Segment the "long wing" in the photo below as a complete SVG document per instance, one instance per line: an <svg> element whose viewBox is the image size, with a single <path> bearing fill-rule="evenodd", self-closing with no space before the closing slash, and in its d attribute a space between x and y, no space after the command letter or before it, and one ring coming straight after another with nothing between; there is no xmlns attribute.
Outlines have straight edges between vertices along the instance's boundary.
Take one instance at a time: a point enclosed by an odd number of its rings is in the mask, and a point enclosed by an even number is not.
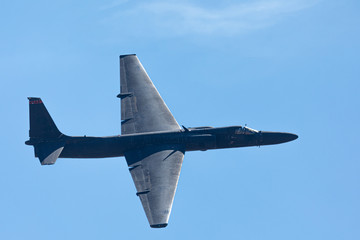
<svg viewBox="0 0 360 240"><path fill-rule="evenodd" d="M158 147L151 147L126 153L125 155L129 168L132 177L136 187L137 195L140 199L151 227L156 228L161 228L167 226L178 181L183 160L184 154L184 150L179 146L162 146Z"/></svg>
<svg viewBox="0 0 360 240"><path fill-rule="evenodd" d="M124 55L120 56L120 76L121 90L118 96L121 100L121 132L124 136L126 134L173 130L181 129L156 89L136 55L132 55Z"/></svg>
<svg viewBox="0 0 360 240"><path fill-rule="evenodd" d="M125 153L125 157L139 197L142 204L151 227L159 228L167 226L178 181L184 155L184 150L181 146L171 145L165 145L161 146L151 146L140 149L136 149ZM121 91L118 96L121 100L121 130L123 135L137 133L164 131L172 131L181 129L156 89L136 55L124 55L120 57L120 69Z"/></svg>

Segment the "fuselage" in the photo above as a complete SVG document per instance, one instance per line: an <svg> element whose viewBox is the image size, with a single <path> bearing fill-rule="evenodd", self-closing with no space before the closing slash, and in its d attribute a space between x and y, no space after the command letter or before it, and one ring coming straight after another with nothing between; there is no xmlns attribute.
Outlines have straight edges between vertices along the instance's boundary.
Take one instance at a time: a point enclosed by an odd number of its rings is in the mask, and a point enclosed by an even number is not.
<svg viewBox="0 0 360 240"><path fill-rule="evenodd" d="M257 131L246 127L236 126L229 127L211 128L212 127L182 129L177 131L161 132L153 132L137 134L122 135L106 137L90 137L86 136L80 137L72 137L64 135L56 139L46 139L46 142L60 142L64 143L64 148L59 158L103 158L124 156L129 151L150 147L167 146L174 146L179 147L185 151L190 151L231 148L276 144L286 142L296 139L297 135L289 133L271 132ZM26 143L32 145L36 144L37 139L32 139Z"/></svg>

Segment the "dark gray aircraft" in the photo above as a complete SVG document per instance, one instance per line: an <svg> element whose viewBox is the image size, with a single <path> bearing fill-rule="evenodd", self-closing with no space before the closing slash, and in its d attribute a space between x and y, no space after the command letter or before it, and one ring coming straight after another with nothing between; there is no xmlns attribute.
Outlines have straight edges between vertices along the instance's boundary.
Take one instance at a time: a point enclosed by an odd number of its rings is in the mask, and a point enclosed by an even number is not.
<svg viewBox="0 0 360 240"><path fill-rule="evenodd" d="M211 127L198 127L192 128L180 127L164 102L135 54L120 56L120 78L121 88L120 93L117 97L121 99L121 136L99 137L73 137L65 135L59 131L40 98L29 97L30 123L29 139L25 144L34 146L35 154L39 159L42 165L53 165L58 158L100 158L125 156L132 177L137 191L137 195L140 199L151 227L156 228L162 228L167 226L185 152L191 151L267 145L283 143L294 140L299 136L289 133L259 131L243 126L236 126L215 128Z"/></svg>

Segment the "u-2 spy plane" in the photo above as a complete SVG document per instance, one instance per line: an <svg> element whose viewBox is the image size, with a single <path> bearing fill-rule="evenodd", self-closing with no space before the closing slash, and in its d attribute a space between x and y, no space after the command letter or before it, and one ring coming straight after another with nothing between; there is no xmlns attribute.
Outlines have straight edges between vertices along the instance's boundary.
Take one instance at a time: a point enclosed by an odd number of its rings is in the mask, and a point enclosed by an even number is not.
<svg viewBox="0 0 360 240"><path fill-rule="evenodd" d="M29 139L25 144L34 146L35 156L39 158L41 165L53 165L58 158L100 158L125 156L137 192L136 194L140 199L151 228L162 228L167 226L185 152L190 151L257 146L283 143L295 140L298 136L290 133L258 131L245 126L235 126L214 128L210 127L181 128L176 121L156 89L136 55L120 55L120 80L121 90L117 97L121 99L121 135L108 137L68 136L59 131L40 98L29 97L30 123Z"/></svg>

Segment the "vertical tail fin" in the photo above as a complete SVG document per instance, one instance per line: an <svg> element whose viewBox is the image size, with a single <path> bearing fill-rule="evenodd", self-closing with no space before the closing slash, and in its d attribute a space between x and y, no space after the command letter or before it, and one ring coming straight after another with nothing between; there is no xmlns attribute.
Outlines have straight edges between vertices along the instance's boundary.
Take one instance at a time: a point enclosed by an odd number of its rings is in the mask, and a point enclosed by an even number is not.
<svg viewBox="0 0 360 240"><path fill-rule="evenodd" d="M42 98L39 98L29 97L30 123L30 130L29 134L30 138L56 138L62 135L63 134L59 131L51 117L41 99Z"/></svg>
<svg viewBox="0 0 360 240"><path fill-rule="evenodd" d="M54 164L64 148L65 144L60 138L63 134L59 131L47 110L45 106L40 98L29 97L30 123L30 129L29 134L30 140L25 142L28 145L33 145L35 152L35 157L38 157L42 165L50 165Z"/></svg>

